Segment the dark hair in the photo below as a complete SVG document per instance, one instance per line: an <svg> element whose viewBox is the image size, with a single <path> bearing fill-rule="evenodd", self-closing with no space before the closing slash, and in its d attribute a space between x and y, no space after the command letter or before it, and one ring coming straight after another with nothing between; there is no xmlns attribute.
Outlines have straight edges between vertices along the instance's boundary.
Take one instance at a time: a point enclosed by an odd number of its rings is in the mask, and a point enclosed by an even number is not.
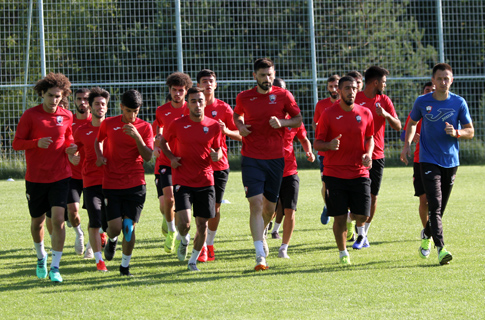
<svg viewBox="0 0 485 320"><path fill-rule="evenodd" d="M363 78L362 74L358 71L354 70L349 72L348 71L347 76L350 76L357 80L362 80Z"/></svg>
<svg viewBox="0 0 485 320"><path fill-rule="evenodd" d="M106 102L108 102L110 98L110 95L108 91L99 87L95 87L91 89L88 98L89 104L91 107L93 103L95 98L100 97L102 97L106 99Z"/></svg>
<svg viewBox="0 0 485 320"><path fill-rule="evenodd" d="M453 71L450 65L445 63L437 63L433 68L432 72L432 76L433 78L435 74L438 70L442 71L446 71L447 70L453 73Z"/></svg>
<svg viewBox="0 0 485 320"><path fill-rule="evenodd" d="M68 78L64 74L60 73L55 73L51 72L44 77L44 78L39 80L34 87L34 89L37 93L39 97L40 96L51 88L57 87L63 91L63 96L68 97L71 93L70 88L71 84Z"/></svg>
<svg viewBox="0 0 485 320"><path fill-rule="evenodd" d="M286 90L287 89L286 84L286 83L283 79L279 78L275 78L273 84L275 86L281 87L282 88Z"/></svg>
<svg viewBox="0 0 485 320"><path fill-rule="evenodd" d="M59 104L60 107L62 105L63 108L68 109L69 109L69 101L67 97L63 96L60 103Z"/></svg>
<svg viewBox="0 0 485 320"><path fill-rule="evenodd" d="M131 89L123 93L123 94L121 98L121 104L128 108L133 109L137 109L141 107L143 102L141 93L136 90L132 89Z"/></svg>
<svg viewBox="0 0 485 320"><path fill-rule="evenodd" d="M327 79L327 83L331 82L338 81L340 80L340 76L336 74L331 76Z"/></svg>
<svg viewBox="0 0 485 320"><path fill-rule="evenodd" d="M199 87L191 87L187 92L187 96L191 95L189 94L199 93L203 93L204 91L204 89Z"/></svg>
<svg viewBox="0 0 485 320"><path fill-rule="evenodd" d="M423 85L422 90L423 92L425 88L428 87L432 87L433 85L434 84L430 81L428 82L427 82Z"/></svg>
<svg viewBox="0 0 485 320"><path fill-rule="evenodd" d="M81 89L77 89L74 93L74 97L76 97L77 94L82 94L89 93L90 91L90 89L86 88L79 88Z"/></svg>
<svg viewBox="0 0 485 320"><path fill-rule="evenodd" d="M378 80L380 81L383 77L388 75L389 73L387 69L377 66L370 66L365 72L365 82L366 84L369 83L374 80Z"/></svg>
<svg viewBox="0 0 485 320"><path fill-rule="evenodd" d="M260 69L271 68L269 67L274 67L274 65L273 61L267 58L259 58L261 59L257 59L254 64L254 72L256 72Z"/></svg>
<svg viewBox="0 0 485 320"><path fill-rule="evenodd" d="M166 96L165 101L165 103L172 101L172 98L170 93Z"/></svg>
<svg viewBox="0 0 485 320"><path fill-rule="evenodd" d="M338 88L341 89L342 89L343 83L346 82L350 81L352 82L356 82L356 79L350 76L347 75L345 76L341 78L340 77Z"/></svg>
<svg viewBox="0 0 485 320"><path fill-rule="evenodd" d="M202 77L212 77L216 78L216 73L213 71L209 69L202 69L197 75L197 83L200 83L200 81Z"/></svg>
<svg viewBox="0 0 485 320"><path fill-rule="evenodd" d="M193 84L191 79L189 75L185 73L181 72L174 72L167 78L166 83L169 88L173 86L183 86L187 89L191 88Z"/></svg>

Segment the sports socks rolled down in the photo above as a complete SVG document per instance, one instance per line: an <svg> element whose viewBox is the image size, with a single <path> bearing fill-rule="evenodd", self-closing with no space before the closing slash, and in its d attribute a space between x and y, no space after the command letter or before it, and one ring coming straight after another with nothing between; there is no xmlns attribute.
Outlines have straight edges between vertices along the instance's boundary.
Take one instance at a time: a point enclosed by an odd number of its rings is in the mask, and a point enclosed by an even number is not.
<svg viewBox="0 0 485 320"><path fill-rule="evenodd" d="M254 241L254 245L256 250L256 256L259 257L259 256L266 257L263 245L263 241Z"/></svg>

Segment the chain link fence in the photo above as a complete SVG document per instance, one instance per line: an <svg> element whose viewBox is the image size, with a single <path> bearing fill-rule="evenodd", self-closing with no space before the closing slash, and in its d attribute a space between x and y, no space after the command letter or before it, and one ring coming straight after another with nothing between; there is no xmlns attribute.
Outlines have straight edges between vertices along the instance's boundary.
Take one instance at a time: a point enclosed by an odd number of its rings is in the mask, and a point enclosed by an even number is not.
<svg viewBox="0 0 485 320"><path fill-rule="evenodd" d="M219 86L216 96L234 106L237 93L253 86L252 67L254 59L267 56L275 61L277 76L284 79L300 106L306 127L312 140L311 120L316 101L327 97L326 80L332 74L345 74L353 69L362 72L375 63L390 71L386 93L393 101L400 119L404 122L424 82L429 81L432 66L438 62L449 62L454 69L455 81L451 90L467 99L476 130L475 139L461 144L463 163L483 163L485 158L483 122L485 102L485 10L482 1L416 1L392 0L370 1L320 0L308 1L286 0L262 1L166 0L153 1L118 0L79 1L71 0L0 1L0 176L21 175L24 169L23 152L15 152L11 146L18 120L25 109L41 103L31 88L47 72L62 72L70 78L73 88L100 86L112 93L108 116L119 115L119 97L125 90L133 88L143 93L144 105L140 118L152 122L158 105L162 104L168 91L164 81L168 75L177 70L189 73L194 81L197 72L206 67L217 72ZM399 139L400 133L391 129L386 132L386 163L396 163L402 144ZM234 164L239 156L240 143L230 142L230 154Z"/></svg>

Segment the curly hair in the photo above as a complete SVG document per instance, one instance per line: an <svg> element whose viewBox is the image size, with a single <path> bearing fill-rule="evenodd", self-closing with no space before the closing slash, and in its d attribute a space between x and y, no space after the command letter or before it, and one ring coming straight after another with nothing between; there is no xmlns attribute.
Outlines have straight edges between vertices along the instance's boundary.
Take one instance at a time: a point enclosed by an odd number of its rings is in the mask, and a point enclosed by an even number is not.
<svg viewBox="0 0 485 320"><path fill-rule="evenodd" d="M38 80L34 88L34 89L40 97L51 88L57 87L63 91L63 96L68 97L71 93L70 88L71 84L68 78L64 74L60 73L56 73L50 72L45 78Z"/></svg>
<svg viewBox="0 0 485 320"><path fill-rule="evenodd" d="M166 83L169 88L173 86L184 86L187 90L193 86L193 83L189 75L185 73L181 72L174 72L167 78Z"/></svg>

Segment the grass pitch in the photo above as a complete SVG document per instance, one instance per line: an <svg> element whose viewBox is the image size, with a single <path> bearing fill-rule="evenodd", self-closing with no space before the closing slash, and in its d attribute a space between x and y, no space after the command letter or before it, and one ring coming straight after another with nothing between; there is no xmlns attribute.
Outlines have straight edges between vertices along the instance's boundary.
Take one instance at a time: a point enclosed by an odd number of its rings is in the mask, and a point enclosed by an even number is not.
<svg viewBox="0 0 485 320"><path fill-rule="evenodd" d="M352 266L345 268L338 266L338 253L330 224L324 227L320 222L322 203L318 170L300 170L300 191L296 228L288 252L291 260L277 259L280 240L267 239L270 247L269 271L254 272L254 249L249 229L249 213L241 182L240 172L231 172L225 198L231 203L222 205L222 217L215 244L217 261L198 264L201 273L186 272L186 262L180 263L174 254L164 254L161 232L161 217L152 176L147 176L148 190L147 201L137 231L137 242L131 264L132 279L119 277L120 249L112 261L107 262L108 273L97 273L94 260L85 260L74 254L74 231L67 229L66 243L60 269L65 282L56 285L47 280L37 279L35 275L36 256L30 233L30 219L27 208L24 181L0 181L2 222L0 226L0 310L2 319L31 318L204 319L350 319L484 319L485 275L483 221L485 168L477 166L459 167L455 185L443 220L446 245L454 257L450 265L439 266L435 248L427 261L418 257L420 227L418 200L413 194L411 167L385 169L376 216L369 230L370 248L357 251L349 248ZM86 235L87 213L82 209L82 225ZM49 250L51 244L47 235L45 242ZM191 231L192 239L195 231L194 226Z"/></svg>

